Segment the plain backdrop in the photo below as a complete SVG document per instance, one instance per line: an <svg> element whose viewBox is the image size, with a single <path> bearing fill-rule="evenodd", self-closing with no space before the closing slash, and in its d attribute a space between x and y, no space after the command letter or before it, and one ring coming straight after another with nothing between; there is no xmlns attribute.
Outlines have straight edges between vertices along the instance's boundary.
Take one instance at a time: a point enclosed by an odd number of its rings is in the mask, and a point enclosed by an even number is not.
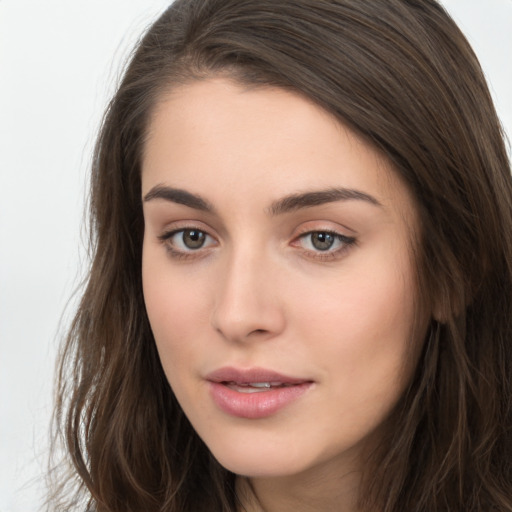
<svg viewBox="0 0 512 512"><path fill-rule="evenodd" d="M74 307L72 295L83 275L85 257L83 219L87 190L87 176L93 142L103 110L132 47L139 36L169 2L160 0L0 0L0 512L29 512L39 510L44 491L49 421L52 404L53 371L57 348ZM443 0L444 4L458 22L473 46L488 78L501 120L510 137L512 132L512 0Z"/></svg>

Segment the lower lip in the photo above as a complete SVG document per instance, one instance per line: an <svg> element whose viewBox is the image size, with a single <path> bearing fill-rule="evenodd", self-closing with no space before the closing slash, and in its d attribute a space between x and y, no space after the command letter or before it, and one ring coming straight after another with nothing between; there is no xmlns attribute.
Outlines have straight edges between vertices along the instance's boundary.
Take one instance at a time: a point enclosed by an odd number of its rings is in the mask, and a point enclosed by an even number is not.
<svg viewBox="0 0 512 512"><path fill-rule="evenodd" d="M300 397L312 386L312 382L307 382L285 387L276 388L258 392L250 393L242 393L230 388L222 383L210 382L210 393L215 403L222 411L233 416L250 419L256 419L268 417L276 413L283 408Z"/></svg>

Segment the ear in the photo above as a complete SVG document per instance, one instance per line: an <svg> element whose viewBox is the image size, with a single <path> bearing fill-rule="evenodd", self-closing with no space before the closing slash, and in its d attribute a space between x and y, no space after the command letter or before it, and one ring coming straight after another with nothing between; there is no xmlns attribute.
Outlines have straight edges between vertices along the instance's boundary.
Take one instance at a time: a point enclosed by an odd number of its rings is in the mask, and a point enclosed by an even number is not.
<svg viewBox="0 0 512 512"><path fill-rule="evenodd" d="M451 316L450 312L449 314L450 309L446 301L439 300L434 306L432 313L432 317L436 322L440 324L444 324L448 322L448 321Z"/></svg>
<svg viewBox="0 0 512 512"><path fill-rule="evenodd" d="M444 282L439 284L433 304L432 309L432 315L433 319L441 324L445 324L451 319L461 314L466 308L469 301L469 295L467 292L467 283L456 285L453 281L449 283ZM462 283L462 280L458 282Z"/></svg>

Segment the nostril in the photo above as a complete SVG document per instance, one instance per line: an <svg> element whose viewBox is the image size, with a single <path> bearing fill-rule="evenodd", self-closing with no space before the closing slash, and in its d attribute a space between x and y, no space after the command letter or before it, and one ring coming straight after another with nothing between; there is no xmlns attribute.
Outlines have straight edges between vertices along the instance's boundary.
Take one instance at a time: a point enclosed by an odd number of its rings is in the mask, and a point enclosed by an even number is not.
<svg viewBox="0 0 512 512"><path fill-rule="evenodd" d="M255 329L257 330L253 330L250 334L265 334L267 331L263 329Z"/></svg>

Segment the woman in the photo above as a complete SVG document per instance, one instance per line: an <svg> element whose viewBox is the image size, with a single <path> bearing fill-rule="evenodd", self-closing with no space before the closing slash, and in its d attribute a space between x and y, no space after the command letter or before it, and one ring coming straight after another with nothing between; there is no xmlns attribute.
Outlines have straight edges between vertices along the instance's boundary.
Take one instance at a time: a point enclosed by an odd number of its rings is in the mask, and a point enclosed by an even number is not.
<svg viewBox="0 0 512 512"><path fill-rule="evenodd" d="M79 487L62 509L86 502L89 509L100 511L368 511L512 511L511 313L512 195L510 168L499 123L479 65L465 38L437 2L325 0L178 0L159 18L140 43L109 108L98 141L92 177L91 213L94 257L88 283L62 357L56 418L66 441Z"/></svg>

